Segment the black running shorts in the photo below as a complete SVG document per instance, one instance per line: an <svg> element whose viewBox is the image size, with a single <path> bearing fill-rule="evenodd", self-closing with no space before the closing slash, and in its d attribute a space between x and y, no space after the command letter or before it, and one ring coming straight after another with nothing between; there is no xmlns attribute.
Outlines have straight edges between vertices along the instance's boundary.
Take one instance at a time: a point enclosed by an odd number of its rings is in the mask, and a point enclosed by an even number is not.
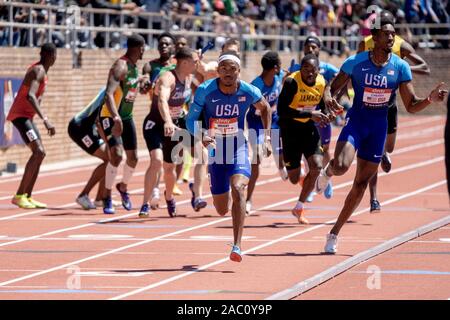
<svg viewBox="0 0 450 320"><path fill-rule="evenodd" d="M308 121L307 123L303 123L295 121L290 121L281 127L281 136L283 155L287 170L293 170L299 168L301 163L302 155L304 155L306 159L313 155L323 155L323 151L321 145L320 135L313 121Z"/></svg>

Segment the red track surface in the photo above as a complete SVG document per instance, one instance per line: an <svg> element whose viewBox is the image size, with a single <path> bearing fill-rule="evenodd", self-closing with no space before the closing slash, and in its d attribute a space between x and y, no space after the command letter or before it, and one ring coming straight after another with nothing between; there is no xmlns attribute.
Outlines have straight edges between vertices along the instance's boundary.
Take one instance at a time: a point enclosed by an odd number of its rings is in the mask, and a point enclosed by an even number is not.
<svg viewBox="0 0 450 320"><path fill-rule="evenodd" d="M90 169L83 167L65 173L62 169L55 174L43 174L37 181L35 198L52 206L47 210L22 210L10 205L9 201L20 179L2 178L0 182L0 299L262 299L267 298L321 272L354 255L402 234L449 215L448 198L445 182L443 139L444 117L401 117L396 150L392 156L393 170L388 174L379 174L379 197L384 209L380 214L368 214L368 191L354 217L342 230L337 256L322 255L325 234L331 229L330 222L337 217L354 176L355 166L344 176L334 178L335 193L331 201L319 196L308 207L307 216L312 225L300 226L289 212L298 197L299 188L283 182L275 175L262 175L252 203L257 211L247 218L243 244L244 256L240 264L228 261L232 232L230 216L219 218L211 204L198 214L190 206L190 196L186 185L181 186L185 194L177 198L179 217L169 218L164 208L154 211L149 219L137 219L137 211L142 199L143 175L149 159L141 159L130 187L135 210L128 212L120 208L114 217L102 215L101 210L87 211L80 210L73 201L90 174ZM367 265L378 265L381 270L423 270L448 272L448 255L450 242L435 244L443 254L431 256L417 241L439 234L439 238L450 238L448 229L444 228L377 257L304 294L300 298L326 299L331 298L449 298L450 281L440 281L449 275L440 274L421 276L387 275L382 273L382 287L409 286L399 297L395 291L363 289L368 275L354 272L367 270ZM409 255L395 254L404 247L416 253ZM418 261L427 261L427 265L417 265ZM340 129L334 129L334 137L338 135ZM441 286L432 285L439 280Z"/></svg>

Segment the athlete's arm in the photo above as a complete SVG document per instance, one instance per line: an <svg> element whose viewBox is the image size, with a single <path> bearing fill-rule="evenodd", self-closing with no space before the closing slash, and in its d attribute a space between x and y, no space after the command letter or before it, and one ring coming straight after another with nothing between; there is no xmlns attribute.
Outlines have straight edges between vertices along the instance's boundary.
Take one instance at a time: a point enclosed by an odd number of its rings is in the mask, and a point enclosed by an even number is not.
<svg viewBox="0 0 450 320"><path fill-rule="evenodd" d="M331 81L331 83L326 85L323 99L326 106L329 110L334 113L340 113L344 108L337 102L342 95L342 91L346 88L348 81L350 81L350 77L346 72L340 71L336 77Z"/></svg>
<svg viewBox="0 0 450 320"><path fill-rule="evenodd" d="M156 83L155 92L158 96L158 105L159 111L164 122L164 128L165 136L172 136L175 130L175 126L170 115L170 111L169 107L168 102L170 98L170 94L172 90L175 85L175 78L171 72L166 72L158 79Z"/></svg>
<svg viewBox="0 0 450 320"><path fill-rule="evenodd" d="M430 74L430 70L425 60L415 52L415 50L410 44L405 41L403 41L401 45L401 54L402 58L406 58L412 62L414 64L410 65L411 71L420 74Z"/></svg>
<svg viewBox="0 0 450 320"><path fill-rule="evenodd" d="M42 96L38 99L36 95L42 82L45 81L45 77L46 73L44 68L39 66L34 66L31 71L29 75L31 79L28 93L27 94L27 98L30 102L33 108L41 119L43 119L44 124L47 130L49 135L52 136L55 134L55 129L53 125L49 121L47 117L41 109L40 106L41 98Z"/></svg>
<svg viewBox="0 0 450 320"><path fill-rule="evenodd" d="M263 96L259 101L253 104L256 109L260 111L261 115L261 119L265 130L266 136L270 136L270 132L272 116L271 108L269 104Z"/></svg>
<svg viewBox="0 0 450 320"><path fill-rule="evenodd" d="M106 106L110 114L113 119L114 123L112 130L113 135L117 137L121 135L122 131L122 122L117 110L117 107L114 98L114 94L117 89L120 85L120 83L125 77L128 71L128 68L125 61L121 60L117 60L114 64L110 70L107 84L105 98Z"/></svg>
<svg viewBox="0 0 450 320"><path fill-rule="evenodd" d="M444 90L440 89L444 84L443 82L437 85L435 89L431 91L427 98L420 98L415 95L414 88L411 81L402 82L399 87L400 94L403 102L407 111L411 113L416 113L421 111L431 104L433 102L440 101L444 100L445 96L448 92L448 90Z"/></svg>

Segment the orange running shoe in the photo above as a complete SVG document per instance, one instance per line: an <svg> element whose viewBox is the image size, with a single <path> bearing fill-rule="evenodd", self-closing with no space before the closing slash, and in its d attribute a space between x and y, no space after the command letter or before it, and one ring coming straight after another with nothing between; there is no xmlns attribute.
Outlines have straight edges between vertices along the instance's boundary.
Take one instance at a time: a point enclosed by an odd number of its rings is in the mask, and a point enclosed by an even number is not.
<svg viewBox="0 0 450 320"><path fill-rule="evenodd" d="M294 216L295 216L300 224L309 224L309 221L304 217L305 213L305 212L304 208L300 209L295 208L291 211L293 215Z"/></svg>

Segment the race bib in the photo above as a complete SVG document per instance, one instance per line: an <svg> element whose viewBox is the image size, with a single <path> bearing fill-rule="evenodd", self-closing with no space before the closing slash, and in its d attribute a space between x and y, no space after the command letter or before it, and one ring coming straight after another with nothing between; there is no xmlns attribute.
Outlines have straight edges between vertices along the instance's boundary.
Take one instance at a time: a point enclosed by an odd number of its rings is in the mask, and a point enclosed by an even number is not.
<svg viewBox="0 0 450 320"><path fill-rule="evenodd" d="M381 107L385 105L387 105L390 100L392 92L392 89L387 89L369 88L365 88L364 91L363 97L363 101L367 106L372 107Z"/></svg>
<svg viewBox="0 0 450 320"><path fill-rule="evenodd" d="M93 144L93 142L91 138L87 135L83 137L82 140L83 144L88 148Z"/></svg>
<svg viewBox="0 0 450 320"><path fill-rule="evenodd" d="M136 98L137 94L137 88L130 88L125 98L125 101L128 102L134 102Z"/></svg>
<svg viewBox="0 0 450 320"><path fill-rule="evenodd" d="M150 130L155 126L155 122L151 120L147 120L146 124L145 125L145 130Z"/></svg>
<svg viewBox="0 0 450 320"><path fill-rule="evenodd" d="M212 137L218 136L229 136L236 135L238 132L238 118L211 118L210 121L210 133Z"/></svg>
<svg viewBox="0 0 450 320"><path fill-rule="evenodd" d="M33 129L30 129L30 130L26 132L26 134L29 140L29 142L32 142L38 139L38 137L36 133Z"/></svg>
<svg viewBox="0 0 450 320"><path fill-rule="evenodd" d="M173 107L169 106L169 110L171 118L173 119L177 119L181 117L183 112L183 110L182 106Z"/></svg>
<svg viewBox="0 0 450 320"><path fill-rule="evenodd" d="M103 129L105 130L109 128L110 126L109 118L104 118L102 121Z"/></svg>

